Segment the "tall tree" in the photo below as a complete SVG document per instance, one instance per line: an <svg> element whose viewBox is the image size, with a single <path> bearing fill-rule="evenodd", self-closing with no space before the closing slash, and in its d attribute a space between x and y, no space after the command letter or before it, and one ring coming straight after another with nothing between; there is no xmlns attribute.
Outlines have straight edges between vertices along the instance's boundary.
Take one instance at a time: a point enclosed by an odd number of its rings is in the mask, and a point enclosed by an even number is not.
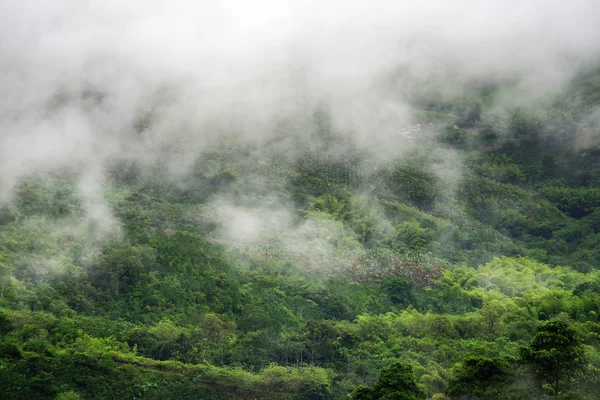
<svg viewBox="0 0 600 400"><path fill-rule="evenodd" d="M378 380L373 387L359 386L352 392L351 397L356 400L409 400L426 399L426 392L415 382L412 372L412 367L398 362L395 363L382 369L379 376Z"/></svg>
<svg viewBox="0 0 600 400"><path fill-rule="evenodd" d="M499 394L505 391L507 381L510 377L509 364L504 360L479 357L471 357L458 364L453 367L452 375L445 392L452 399L466 398L473 399L491 399L498 398Z"/></svg>
<svg viewBox="0 0 600 400"><path fill-rule="evenodd" d="M539 382L549 384L553 392L554 396L558 397L562 391L568 388L576 375L583 373L588 363L582 343L577 336L577 332L565 321L553 320L538 328L535 336L531 344L521 350L522 360L532 368Z"/></svg>

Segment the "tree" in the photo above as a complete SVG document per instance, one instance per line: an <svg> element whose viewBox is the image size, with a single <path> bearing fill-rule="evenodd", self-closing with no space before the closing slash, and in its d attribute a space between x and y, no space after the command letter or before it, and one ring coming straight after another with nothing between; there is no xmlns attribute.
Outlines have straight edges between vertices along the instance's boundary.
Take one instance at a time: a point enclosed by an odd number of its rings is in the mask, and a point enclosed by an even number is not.
<svg viewBox="0 0 600 400"><path fill-rule="evenodd" d="M92 277L92 282L99 287L105 287L118 298L120 293L133 286L149 271L154 264L156 256L154 249L148 246L140 245L135 246L119 246L106 249L99 258L95 267L90 273Z"/></svg>
<svg viewBox="0 0 600 400"><path fill-rule="evenodd" d="M378 380L372 388L362 385L358 387L351 393L351 397L356 400L409 400L426 399L426 392L416 383L412 374L412 367L397 362L382 369L379 376Z"/></svg>
<svg viewBox="0 0 600 400"><path fill-rule="evenodd" d="M493 398L499 394L505 387L506 382L510 376L508 363L503 360L493 359L478 357L471 357L454 366L452 372L452 377L449 382L445 392L451 398L462 398L463 396L469 398Z"/></svg>
<svg viewBox="0 0 600 400"><path fill-rule="evenodd" d="M315 383L311 382L309 383L302 383L299 388L296 396L294 400L322 400L333 399L332 394L330 389L328 385L321 383L317 382Z"/></svg>
<svg viewBox="0 0 600 400"><path fill-rule="evenodd" d="M527 347L521 349L521 357L524 362L531 367L540 383L548 383L554 394L557 398L561 391L568 388L574 377L584 371L588 363L583 346L577 335L576 331L565 321L553 320L538 328L532 343Z"/></svg>
<svg viewBox="0 0 600 400"><path fill-rule="evenodd" d="M306 322L300 330L300 335L303 340L310 355L310 362L319 365L324 364L329 361L333 361L339 358L336 340L340 336L340 332L328 321L315 320L311 320Z"/></svg>
<svg viewBox="0 0 600 400"><path fill-rule="evenodd" d="M501 301L497 300L492 300L485 303L482 308L480 312L483 317L484 326L488 333L492 335L497 335L500 330L501 332L502 324L502 317L506 314L507 310L506 306Z"/></svg>
<svg viewBox="0 0 600 400"><path fill-rule="evenodd" d="M409 203L426 211L432 209L436 199L440 193L441 187L435 172L431 170L430 166L431 162L427 160L414 158L401 161L388 166L388 168L380 172L381 176L374 178L379 181L377 190L379 196L392 200Z"/></svg>
<svg viewBox="0 0 600 400"><path fill-rule="evenodd" d="M396 277L390 277L382 280L381 282L381 286L384 292L388 295L391 302L396 305L399 305L405 308L411 305L416 307L417 305L416 287L414 281L409 281L405 279Z"/></svg>
<svg viewBox="0 0 600 400"><path fill-rule="evenodd" d="M12 278L12 274L13 268L5 262L1 254L0 255L0 298L4 297L5 288L10 284Z"/></svg>

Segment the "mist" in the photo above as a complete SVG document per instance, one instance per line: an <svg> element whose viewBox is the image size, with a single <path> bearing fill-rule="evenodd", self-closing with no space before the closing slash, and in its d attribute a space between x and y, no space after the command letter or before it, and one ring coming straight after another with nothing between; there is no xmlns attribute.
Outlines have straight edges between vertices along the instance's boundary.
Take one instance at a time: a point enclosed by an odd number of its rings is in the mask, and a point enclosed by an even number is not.
<svg viewBox="0 0 600 400"><path fill-rule="evenodd" d="M7 398L312 398L333 399L394 397L401 392L412 398L595 398L599 392L600 193L600 0L326 0L199 0L1 0L0 7L0 387Z"/></svg>
<svg viewBox="0 0 600 400"><path fill-rule="evenodd" d="M15 183L26 176L68 168L76 169L86 218L100 223L103 232L119 228L101 192L108 170L118 160L150 166L160 165L175 182L196 166L200 154L228 136L247 146L259 146L273 136L283 121L294 121L294 133L314 151L336 154L305 132L316 110L325 110L336 133L344 136L355 149L370 151L370 161L360 167L371 168L381 162L410 154L430 141L425 131L402 137L398 133L415 124L412 98L419 93L432 91L443 97L458 96L471 81L513 82L523 95L518 100L528 106L566 85L575 74L597 63L600 52L600 4L596 1L480 1L440 1L435 3L382 1L291 1L221 2L147 1L7 1L0 6L0 170L0 204L12 201ZM280 191L271 195L277 207L267 207L269 216L242 208L243 197L230 192L216 199L215 214L223 229L222 235L237 241L255 241L268 226L290 227L295 211L286 194ZM452 199L462 162L450 149L437 149L436 173L446 184L446 197ZM269 151L295 158L295 140L272 143ZM275 186L255 171L244 187L258 186L267 191ZM501 114L513 101L498 96L495 107ZM580 143L594 142L587 134ZM227 229L236 215L235 229ZM589 119L597 121L597 110Z"/></svg>

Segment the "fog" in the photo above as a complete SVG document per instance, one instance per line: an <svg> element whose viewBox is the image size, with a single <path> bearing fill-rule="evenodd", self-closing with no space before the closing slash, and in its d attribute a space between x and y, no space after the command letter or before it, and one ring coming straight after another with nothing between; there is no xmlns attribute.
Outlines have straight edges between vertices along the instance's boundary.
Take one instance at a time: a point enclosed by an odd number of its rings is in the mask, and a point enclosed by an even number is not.
<svg viewBox="0 0 600 400"><path fill-rule="evenodd" d="M593 0L565 1L327 1L168 1L58 0L54 1L4 0L0 6L0 203L10 202L16 181L31 174L70 166L77 169L87 217L106 222L104 230L116 225L100 193L108 166L115 160L131 160L148 165L162 163L175 180L191 168L202 150L224 135L232 134L253 144L271 136L278 122L286 119L299 120L299 127L320 107L331 115L333 127L360 148L370 148L384 160L412 152L416 141L398 139L398 131L413 124L410 98L415 92L429 90L450 97L461 91L465 83L475 80L516 82L522 103L536 101L549 91L559 90L578 72L596 63L600 54L600 2ZM216 215L239 216L245 231L228 234L235 239L253 237L261 220L277 226L269 217L257 217L234 208L237 200L227 199ZM437 169L442 179L454 188L459 161L450 150L443 150ZM508 97L496 106L502 109L513 101ZM294 149L283 146L283 153Z"/></svg>

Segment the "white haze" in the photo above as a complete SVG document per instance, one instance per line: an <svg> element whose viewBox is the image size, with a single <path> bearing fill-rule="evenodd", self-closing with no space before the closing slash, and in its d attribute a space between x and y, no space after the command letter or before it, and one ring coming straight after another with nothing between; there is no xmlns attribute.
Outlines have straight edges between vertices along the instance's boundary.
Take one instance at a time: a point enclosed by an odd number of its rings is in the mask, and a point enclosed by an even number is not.
<svg viewBox="0 0 600 400"><path fill-rule="evenodd" d="M67 166L81 170L80 188L88 218L102 222L102 229L109 230L117 226L100 194L107 164L113 160L134 160L152 165L161 160L175 176L188 170L201 150L223 132L235 132L250 140L268 136L278 118L310 115L317 105L327 104L335 127L351 136L359 146L379 144L383 155L402 154L410 142L389 143L399 128L410 123L410 110L401 93L412 83L401 80L391 89L383 79L401 65L413 80L451 94L464 82L476 78L517 79L524 92L533 94L560 87L580 69L597 62L600 51L600 2L595 0L563 1L436 1L286 1L74 0L3 0L0 7L0 203L10 201L14 183L26 175ZM242 236L249 238L274 221L225 204L221 211L243 223ZM150 112L153 116L152 126L142 135L133 135L136 121ZM177 155L164 161L163 148L180 143ZM103 93L102 102L80 94L87 90ZM449 175L455 166L440 164L439 175ZM291 209L283 214L287 226Z"/></svg>

